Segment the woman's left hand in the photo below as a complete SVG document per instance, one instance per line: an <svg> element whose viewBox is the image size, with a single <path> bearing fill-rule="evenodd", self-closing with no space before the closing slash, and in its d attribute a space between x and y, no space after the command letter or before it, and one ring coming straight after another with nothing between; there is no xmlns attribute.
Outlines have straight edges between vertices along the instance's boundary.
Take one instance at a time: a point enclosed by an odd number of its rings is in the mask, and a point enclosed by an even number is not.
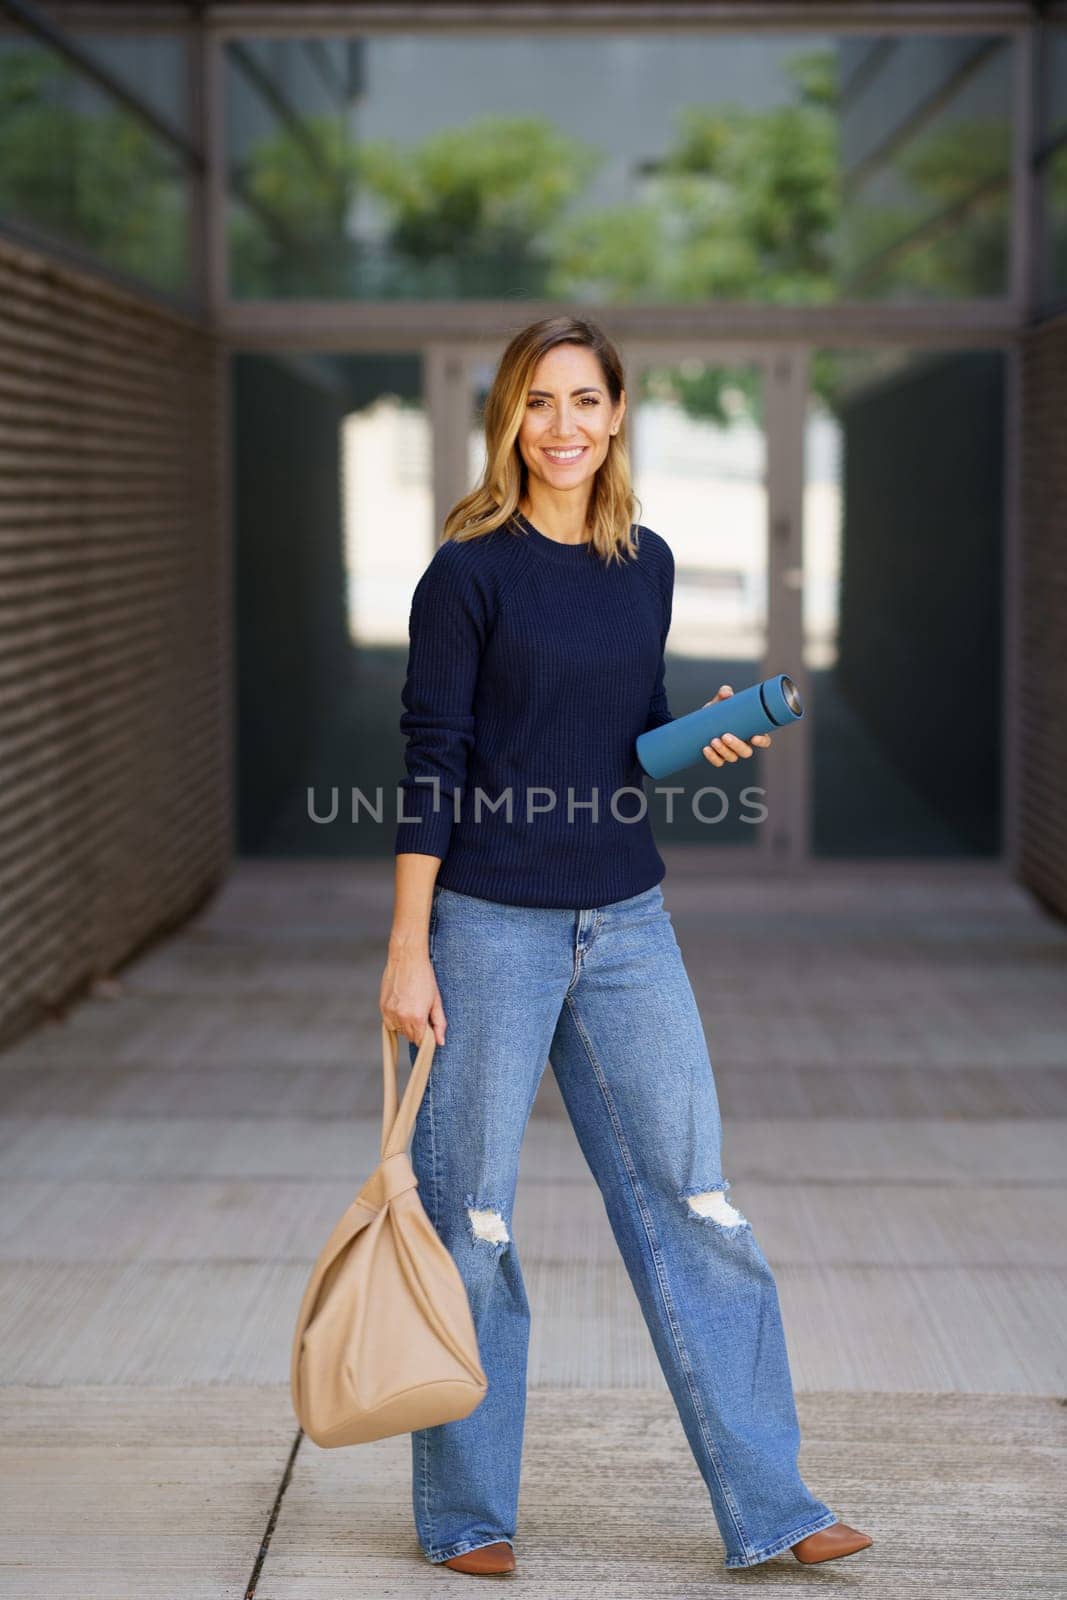
<svg viewBox="0 0 1067 1600"><path fill-rule="evenodd" d="M764 748L771 744L771 734L754 734L749 743L732 733L727 733L713 739L710 744L704 746L702 754L713 766L720 767L726 762L735 762L740 758L753 756L755 747ZM730 685L722 685L713 700L703 703L709 705L730 697L734 693Z"/></svg>

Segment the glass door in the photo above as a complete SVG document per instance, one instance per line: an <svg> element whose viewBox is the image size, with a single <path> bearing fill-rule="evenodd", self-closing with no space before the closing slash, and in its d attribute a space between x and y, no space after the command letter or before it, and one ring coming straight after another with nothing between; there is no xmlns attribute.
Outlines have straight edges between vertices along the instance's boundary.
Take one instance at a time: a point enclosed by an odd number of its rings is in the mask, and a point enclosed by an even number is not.
<svg viewBox="0 0 1067 1600"><path fill-rule="evenodd" d="M737 693L773 674L787 672L805 693L799 652L803 358L793 352L686 346L632 342L623 353L630 387L630 441L640 520L665 536L676 555L675 608L667 648L667 690L676 718L702 706L726 683ZM651 789L660 808L656 830L663 843L705 844L726 858L763 866L798 863L805 853L803 781L804 721L778 733L770 749L718 768L703 760ZM657 792L668 783L684 787L673 799Z"/></svg>
<svg viewBox="0 0 1067 1600"><path fill-rule="evenodd" d="M703 705L726 683L737 692L756 680L767 651L766 447L763 420L763 372L757 361L723 363L670 349L629 351L625 357L630 399L629 435L639 520L664 536L674 552L676 567L673 618L667 646L667 690L672 712L677 718ZM765 806L765 753L758 751L751 759L717 768L703 760L651 786L660 839L748 851L760 848Z"/></svg>

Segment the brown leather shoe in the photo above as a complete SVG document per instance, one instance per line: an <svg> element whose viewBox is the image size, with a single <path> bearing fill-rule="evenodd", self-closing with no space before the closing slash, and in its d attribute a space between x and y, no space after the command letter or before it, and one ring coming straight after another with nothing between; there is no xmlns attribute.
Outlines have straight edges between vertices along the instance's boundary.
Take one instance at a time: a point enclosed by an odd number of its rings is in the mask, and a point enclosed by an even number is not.
<svg viewBox="0 0 1067 1600"><path fill-rule="evenodd" d="M504 1574L516 1569L513 1547L507 1541L499 1541L472 1550L448 1559L441 1564L454 1570L478 1575Z"/></svg>
<svg viewBox="0 0 1067 1600"><path fill-rule="evenodd" d="M854 1529L846 1524L839 1522L807 1536L790 1547L797 1560L805 1564L812 1564L849 1555L869 1546L874 1542L871 1536Z"/></svg>

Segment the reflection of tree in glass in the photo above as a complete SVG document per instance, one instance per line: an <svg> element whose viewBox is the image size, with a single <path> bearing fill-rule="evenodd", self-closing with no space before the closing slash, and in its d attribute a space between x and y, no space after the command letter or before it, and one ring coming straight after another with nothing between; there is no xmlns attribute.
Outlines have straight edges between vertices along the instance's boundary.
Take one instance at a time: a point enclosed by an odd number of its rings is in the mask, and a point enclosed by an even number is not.
<svg viewBox="0 0 1067 1600"><path fill-rule="evenodd" d="M85 88L64 61L39 48L0 50L0 212L79 246L121 270L166 289L178 292L188 285L188 222L185 184L169 151L138 118ZM75 106L75 93L90 94L91 110Z"/></svg>
<svg viewBox="0 0 1067 1600"><path fill-rule="evenodd" d="M486 116L460 127L440 131L409 150L392 141L368 141L360 150L360 172L366 188L376 196L385 214L388 246L398 258L420 268L434 267L445 292L460 294L542 294L548 265L543 236L603 160L601 153L574 140L543 119Z"/></svg>
<svg viewBox="0 0 1067 1600"><path fill-rule="evenodd" d="M647 196L639 207L616 206L569 219L555 231L550 293L562 297L689 302L719 298L781 303L809 303L830 300L835 292L833 241L840 210L837 164L836 60L831 52L811 52L793 58L787 66L800 102L755 112L733 104L683 107L678 113L676 141L659 161L646 167Z"/></svg>
<svg viewBox="0 0 1067 1600"><path fill-rule="evenodd" d="M582 205L588 182L606 156L539 117L484 117L436 133L413 146L382 140L353 145L343 119L304 118L299 131L282 128L252 148L233 182L246 202L231 224L236 281L242 293L354 294L368 298L533 297L585 302L748 300L761 303L826 304L843 292L959 296L996 282L1007 235L1001 187L1003 128L993 123L920 136L884 171L905 185L906 204L866 208L843 191L837 147L840 131L836 52L819 49L794 55L786 64L791 103L759 111L732 104L681 108L671 148L639 170L643 188L631 204L594 209ZM685 403L699 414L716 414L714 382L703 378L687 383ZM366 209L357 224L352 211L357 196ZM932 217L930 236L915 224Z"/></svg>
<svg viewBox="0 0 1067 1600"><path fill-rule="evenodd" d="M239 166L231 169L231 183L244 205L232 214L228 230L234 284L242 295L341 295L352 292L359 281L361 251L357 242L346 233L349 210L357 192L359 158L342 119L325 114L301 116L299 131L280 126L252 146Z"/></svg>
<svg viewBox="0 0 1067 1600"><path fill-rule="evenodd" d="M945 298L1003 294L1006 282L1010 191L1010 148L1007 121L971 119L938 127L898 155L889 170L896 204L882 199L875 205L852 201L845 206L842 272L847 291L854 296Z"/></svg>

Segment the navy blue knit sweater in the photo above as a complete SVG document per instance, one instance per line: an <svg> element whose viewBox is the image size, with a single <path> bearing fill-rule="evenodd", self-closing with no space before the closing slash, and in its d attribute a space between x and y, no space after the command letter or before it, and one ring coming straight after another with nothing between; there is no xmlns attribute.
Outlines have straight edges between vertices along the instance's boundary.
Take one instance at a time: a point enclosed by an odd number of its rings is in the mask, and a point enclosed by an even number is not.
<svg viewBox="0 0 1067 1600"><path fill-rule="evenodd" d="M393 853L416 852L441 857L437 885L495 901L526 906L590 909L633 896L660 882L666 870L654 841L635 741L641 732L672 720L664 689L664 647L671 620L675 560L668 544L654 531L638 525L639 557L608 565L589 544L567 545L548 538L518 513L512 523L470 540L439 545L414 590L409 621L410 645L400 727L408 739Z"/></svg>

